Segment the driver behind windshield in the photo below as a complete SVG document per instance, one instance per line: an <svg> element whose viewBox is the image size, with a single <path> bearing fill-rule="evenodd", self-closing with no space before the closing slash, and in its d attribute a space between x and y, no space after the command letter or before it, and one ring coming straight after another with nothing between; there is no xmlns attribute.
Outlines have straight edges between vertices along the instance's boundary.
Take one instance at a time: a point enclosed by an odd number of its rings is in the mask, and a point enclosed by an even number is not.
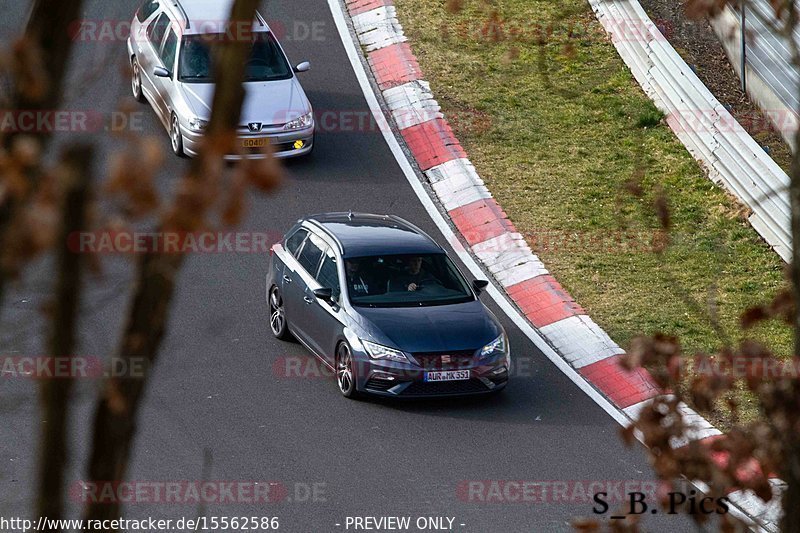
<svg viewBox="0 0 800 533"><path fill-rule="evenodd" d="M440 283L435 276L423 268L423 261L421 256L415 256L405 259L403 271L395 276L390 280L389 289L392 291L416 291L432 283Z"/></svg>
<svg viewBox="0 0 800 533"><path fill-rule="evenodd" d="M355 260L346 260L345 262L347 283L350 289L350 294L361 295L367 295L370 293L371 285L370 279L367 274L363 271L361 261Z"/></svg>
<svg viewBox="0 0 800 533"><path fill-rule="evenodd" d="M273 36L270 32L255 32L249 57L246 63L246 70L245 81L270 81L288 79L292 78L292 71ZM211 50L212 44L226 42L226 34L191 34L184 37L180 63L180 79L185 82L196 83L211 83L213 79L213 63Z"/></svg>

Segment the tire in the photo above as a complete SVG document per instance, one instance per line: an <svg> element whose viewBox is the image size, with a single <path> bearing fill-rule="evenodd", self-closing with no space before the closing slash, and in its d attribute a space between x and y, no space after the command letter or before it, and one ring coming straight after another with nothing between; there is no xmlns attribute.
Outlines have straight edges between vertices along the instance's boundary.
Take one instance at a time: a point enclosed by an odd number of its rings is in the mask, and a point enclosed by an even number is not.
<svg viewBox="0 0 800 533"><path fill-rule="evenodd" d="M132 94L135 100L141 103L145 102L145 98L142 90L141 73L141 69L135 56L131 59L131 86Z"/></svg>
<svg viewBox="0 0 800 533"><path fill-rule="evenodd" d="M338 346L335 360L336 378L337 385L341 394L345 397L351 399L358 399L362 395L357 391L356 384L356 375L354 370L355 366L354 361L350 347L345 341Z"/></svg>
<svg viewBox="0 0 800 533"><path fill-rule="evenodd" d="M288 340L291 335L289 331L282 299L277 287L273 287L270 292L269 301L269 309L270 313L269 317L270 327L273 336L281 340Z"/></svg>
<svg viewBox="0 0 800 533"><path fill-rule="evenodd" d="M183 149L183 140L177 116L173 113L171 116L169 133L171 146L173 153L179 157L185 157Z"/></svg>

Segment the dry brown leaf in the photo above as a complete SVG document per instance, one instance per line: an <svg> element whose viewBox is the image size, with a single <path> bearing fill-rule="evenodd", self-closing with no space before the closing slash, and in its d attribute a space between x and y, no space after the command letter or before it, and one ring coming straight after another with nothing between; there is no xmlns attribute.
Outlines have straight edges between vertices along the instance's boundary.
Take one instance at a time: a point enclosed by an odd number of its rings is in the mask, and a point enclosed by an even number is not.
<svg viewBox="0 0 800 533"><path fill-rule="evenodd" d="M446 0L445 7L446 11L452 14L456 14L460 12L463 8L463 0Z"/></svg>

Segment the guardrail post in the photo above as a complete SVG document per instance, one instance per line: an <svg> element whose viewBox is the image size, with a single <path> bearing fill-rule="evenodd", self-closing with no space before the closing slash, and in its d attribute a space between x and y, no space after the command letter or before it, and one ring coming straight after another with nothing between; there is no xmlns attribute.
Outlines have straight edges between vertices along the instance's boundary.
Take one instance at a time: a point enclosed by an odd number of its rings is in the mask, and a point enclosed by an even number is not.
<svg viewBox="0 0 800 533"><path fill-rule="evenodd" d="M741 70L742 90L745 94L747 89L746 74L746 0L742 0L741 11Z"/></svg>

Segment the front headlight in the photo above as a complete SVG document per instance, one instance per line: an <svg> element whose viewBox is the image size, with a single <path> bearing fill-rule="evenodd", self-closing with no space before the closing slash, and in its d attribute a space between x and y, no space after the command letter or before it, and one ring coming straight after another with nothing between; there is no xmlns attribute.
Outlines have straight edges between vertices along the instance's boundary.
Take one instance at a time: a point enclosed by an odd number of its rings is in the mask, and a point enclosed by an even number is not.
<svg viewBox="0 0 800 533"><path fill-rule="evenodd" d="M190 129L195 132L199 133L205 131L208 125L208 121L198 118L191 118L188 123Z"/></svg>
<svg viewBox="0 0 800 533"><path fill-rule="evenodd" d="M482 348L480 352L480 356L483 357L496 353L507 353L507 344L505 334L503 333L498 337L494 340Z"/></svg>
<svg viewBox="0 0 800 533"><path fill-rule="evenodd" d="M402 362L409 362L405 355L401 351L378 344L363 340L362 342L368 355L373 359L381 359Z"/></svg>
<svg viewBox="0 0 800 533"><path fill-rule="evenodd" d="M284 127L285 130L303 129L309 127L313 124L313 114L314 113L310 112L302 116L285 124Z"/></svg>

